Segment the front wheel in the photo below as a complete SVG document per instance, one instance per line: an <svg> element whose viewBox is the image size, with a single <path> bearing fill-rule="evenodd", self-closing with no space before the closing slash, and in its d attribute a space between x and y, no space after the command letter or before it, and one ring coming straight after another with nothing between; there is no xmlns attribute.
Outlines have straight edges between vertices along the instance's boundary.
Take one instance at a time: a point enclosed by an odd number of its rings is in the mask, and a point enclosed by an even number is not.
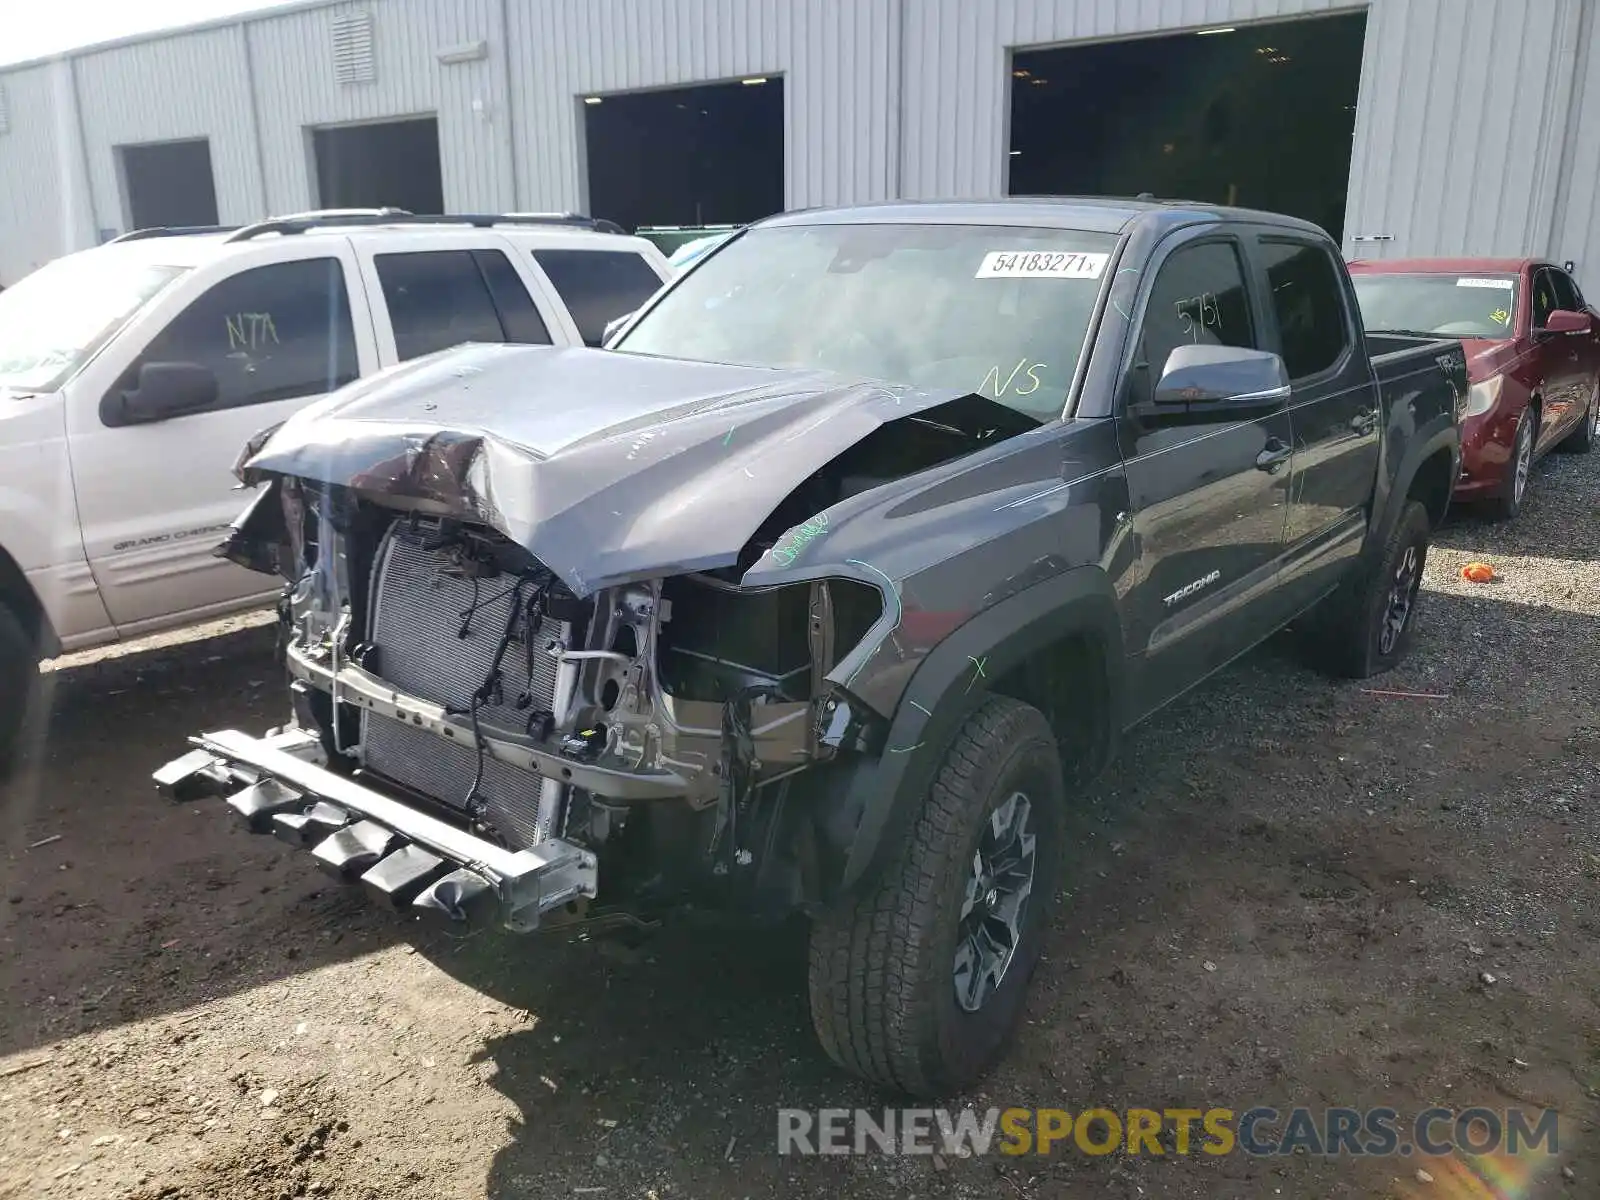
<svg viewBox="0 0 1600 1200"><path fill-rule="evenodd" d="M1488 505L1491 516L1498 520L1508 520L1520 515L1531 481L1537 420L1537 410L1530 407L1524 410L1518 422L1514 439L1513 450L1499 494Z"/></svg>
<svg viewBox="0 0 1600 1200"><path fill-rule="evenodd" d="M11 609L0 600L0 779L4 778L16 764L21 752L24 731L31 717L38 715L41 690L35 643Z"/></svg>
<svg viewBox="0 0 1600 1200"><path fill-rule="evenodd" d="M1040 955L1045 913L1060 882L1065 800L1062 764L1049 725L1037 710L1006 697L990 697L964 723L946 753L916 819L877 875L861 892L818 918L811 933L809 987L813 1023L826 1053L846 1070L884 1087L920 1097L945 1097L973 1085L999 1061L1020 1017L1028 981Z"/></svg>

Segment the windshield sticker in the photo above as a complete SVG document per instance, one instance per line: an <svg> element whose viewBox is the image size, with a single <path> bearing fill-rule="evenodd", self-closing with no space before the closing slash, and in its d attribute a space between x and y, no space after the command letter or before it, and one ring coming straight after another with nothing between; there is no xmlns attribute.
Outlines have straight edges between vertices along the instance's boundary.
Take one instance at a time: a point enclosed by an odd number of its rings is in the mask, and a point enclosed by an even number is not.
<svg viewBox="0 0 1600 1200"><path fill-rule="evenodd" d="M1002 380L1002 367L998 364L989 370L979 387L978 394L998 399L1008 394L1025 396L1037 391L1043 383L1037 372L1047 369L1048 364L1043 362L1030 362L1025 358L1019 361Z"/></svg>
<svg viewBox="0 0 1600 1200"><path fill-rule="evenodd" d="M1512 290L1514 285L1513 280L1486 278L1462 277L1457 279L1456 286L1460 287L1483 288L1489 288L1505 290Z"/></svg>
<svg viewBox="0 0 1600 1200"><path fill-rule="evenodd" d="M1502 308L1494 311L1489 314L1490 320L1501 325L1509 325L1511 313L1507 310Z"/></svg>
<svg viewBox="0 0 1600 1200"><path fill-rule="evenodd" d="M973 278L1013 278L1024 277L1094 279L1100 278L1109 260L1109 255L1104 253L993 251L985 255Z"/></svg>

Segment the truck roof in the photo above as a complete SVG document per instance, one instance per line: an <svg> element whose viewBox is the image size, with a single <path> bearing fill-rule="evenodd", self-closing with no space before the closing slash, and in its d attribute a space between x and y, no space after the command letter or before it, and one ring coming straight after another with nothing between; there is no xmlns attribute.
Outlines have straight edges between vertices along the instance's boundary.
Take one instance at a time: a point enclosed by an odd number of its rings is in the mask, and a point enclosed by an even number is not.
<svg viewBox="0 0 1600 1200"><path fill-rule="evenodd" d="M1315 224L1281 214L1184 200L1141 198L1052 196L1019 197L972 200L886 201L844 207L807 209L777 215L756 223L762 227L837 224L905 223L987 225L1003 227L1037 227L1117 234L1144 218L1162 226L1175 227L1211 221L1237 221L1273 225L1327 235Z"/></svg>

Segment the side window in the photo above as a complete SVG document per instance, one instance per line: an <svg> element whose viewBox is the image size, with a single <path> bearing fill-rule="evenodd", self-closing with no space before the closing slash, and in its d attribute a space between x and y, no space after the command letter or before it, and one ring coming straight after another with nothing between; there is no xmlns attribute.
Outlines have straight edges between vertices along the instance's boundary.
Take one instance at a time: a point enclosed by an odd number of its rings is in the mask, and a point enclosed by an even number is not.
<svg viewBox="0 0 1600 1200"><path fill-rule="evenodd" d="M508 343L550 345L552 340L547 328L524 284L507 256L496 250L473 251L474 258L492 295Z"/></svg>
<svg viewBox="0 0 1600 1200"><path fill-rule="evenodd" d="M1583 300L1574 282L1564 271L1552 268L1548 272L1553 282L1557 308L1569 311L1581 311L1583 307Z"/></svg>
<svg viewBox="0 0 1600 1200"><path fill-rule="evenodd" d="M1233 242L1207 242L1180 248L1165 260L1154 279L1143 319L1129 384L1129 403L1149 400L1171 351L1181 344L1224 345L1249 348L1257 346L1239 253Z"/></svg>
<svg viewBox="0 0 1600 1200"><path fill-rule="evenodd" d="M312 258L248 269L217 284L189 305L150 343L138 363L171 362L195 363L210 368L218 378L219 397L212 410L232 408L323 394L357 378L359 372L348 293L341 264L334 258Z"/></svg>
<svg viewBox="0 0 1600 1200"><path fill-rule="evenodd" d="M468 342L549 342L548 333L505 255L493 250L452 250L379 254L374 259L394 334L397 357L403 361Z"/></svg>
<svg viewBox="0 0 1600 1200"><path fill-rule="evenodd" d="M601 345L605 326L614 318L633 311L660 288L662 282L643 257L633 252L617 251L547 249L533 251L534 258L547 275L571 313L586 345L597 347Z"/></svg>
<svg viewBox="0 0 1600 1200"><path fill-rule="evenodd" d="M1336 364L1350 344L1342 290L1333 263L1325 249L1313 244L1263 240L1260 248L1266 264L1272 309L1280 338L1282 356L1290 379L1296 381L1320 374Z"/></svg>
<svg viewBox="0 0 1600 1200"><path fill-rule="evenodd" d="M1534 276L1532 299L1532 328L1537 329L1543 328L1547 323L1550 313L1558 307L1551 272L1547 269L1539 269Z"/></svg>

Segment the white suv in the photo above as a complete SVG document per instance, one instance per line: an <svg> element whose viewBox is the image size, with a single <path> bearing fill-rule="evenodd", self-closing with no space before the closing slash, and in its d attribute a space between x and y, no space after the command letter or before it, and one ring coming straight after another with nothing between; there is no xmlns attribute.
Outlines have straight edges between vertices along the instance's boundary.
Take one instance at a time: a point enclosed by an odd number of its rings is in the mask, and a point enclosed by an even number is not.
<svg viewBox="0 0 1600 1200"><path fill-rule="evenodd" d="M655 246L582 217L537 215L424 217L381 212L306 214L226 231L146 230L57 260L0 293L0 769L13 748L37 684L38 658L202 619L263 602L263 577L212 555L242 504L230 469L250 436L357 377L466 341L599 346L607 323L641 305L672 273Z"/></svg>

